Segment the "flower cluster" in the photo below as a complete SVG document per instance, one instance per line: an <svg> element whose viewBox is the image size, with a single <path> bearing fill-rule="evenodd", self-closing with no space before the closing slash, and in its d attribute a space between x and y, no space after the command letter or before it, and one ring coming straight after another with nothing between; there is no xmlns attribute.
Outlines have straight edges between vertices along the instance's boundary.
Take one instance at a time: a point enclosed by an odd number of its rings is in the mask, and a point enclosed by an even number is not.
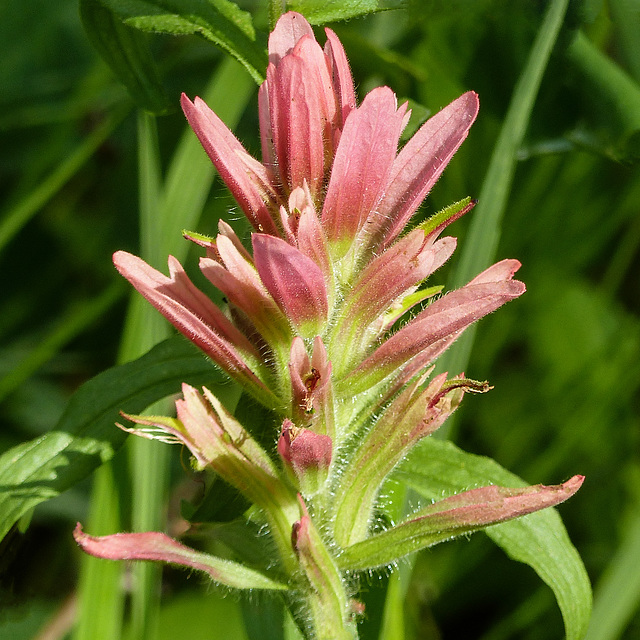
<svg viewBox="0 0 640 640"><path fill-rule="evenodd" d="M185 385L175 418L129 417L140 425L131 432L181 442L191 450L199 469L211 469L244 494L265 516L280 556L277 575L267 576L209 555L207 561L179 543L164 541L171 553L151 552L159 534L121 534L97 540L77 531L77 540L92 554L113 558L161 559L203 569L225 584L306 592L305 614L317 638L353 637L349 588L343 580L344 572L385 563L371 549L371 526L380 488L395 466L420 439L434 432L457 407L466 391L486 388L463 377L431 376L431 363L472 323L523 293L526 287L512 277L520 265L515 259L496 263L458 290L439 296L442 287L425 287L425 280L453 254L456 239L440 236L447 225L474 207L468 199L406 232L408 222L466 136L479 110L476 93L467 92L424 123L399 152L398 145L410 114L388 87L375 88L357 105L347 57L335 33L327 29L324 49L319 45L308 22L296 12L283 15L269 39L269 66L258 97L263 162L254 159L203 100L182 97L182 108L206 152L254 228L249 252L228 224L220 222L216 239L188 232L187 237L205 249L199 267L206 278L223 293L229 305L225 313L191 282L181 265L170 256L168 278L132 254L117 252L113 258L119 272L187 338L263 405L280 415L282 428L277 445L279 464L206 388L202 393ZM548 506L567 498L581 483L575 479L562 486L507 490L511 502L495 497L495 487L475 491L468 499L410 521L422 531L465 530ZM119 551L127 535L136 537L137 551ZM468 516L469 504L476 505L476 520Z"/></svg>

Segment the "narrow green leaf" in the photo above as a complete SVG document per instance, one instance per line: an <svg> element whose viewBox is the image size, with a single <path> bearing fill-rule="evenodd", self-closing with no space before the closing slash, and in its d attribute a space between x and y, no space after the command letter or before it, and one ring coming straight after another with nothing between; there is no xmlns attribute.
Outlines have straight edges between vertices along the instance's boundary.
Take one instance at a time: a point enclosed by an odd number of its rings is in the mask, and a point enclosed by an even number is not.
<svg viewBox="0 0 640 640"><path fill-rule="evenodd" d="M615 640L622 637L623 632L640 606L640 541L640 513L636 512L635 516L626 531L623 539L616 553L596 587L595 599L592 620L585 640Z"/></svg>
<svg viewBox="0 0 640 640"><path fill-rule="evenodd" d="M216 172L195 135L185 123L185 131L168 167L164 185L160 184L160 164L153 118L139 116L140 206L141 236L144 240L142 257L161 268L165 268L167 255L171 254L183 261L190 245L180 234L182 227L196 226ZM215 70L201 96L220 116L231 129L235 129L256 84L236 60L225 57ZM76 634L76 640L85 640L107 634L110 627L94 614L96 599L109 592L114 600L121 591L121 583L111 564L86 556L84 564L89 565L95 592L84 588L79 615L85 622ZM161 327L167 323L142 297L135 294L132 298L120 351L121 361L128 361L141 355L154 345ZM153 565L142 563L135 567L136 589L132 608L135 613L131 623L132 637L141 638L140 622L151 621L149 627L156 627L152 613L155 609L155 595L160 593L159 586L147 577L158 572ZM136 438L132 443L133 471L137 478L133 486L142 493L145 486L164 488L165 483L146 473L150 471L166 476L165 464L141 462L151 443ZM158 505L154 506L146 493L139 498L153 518L163 511ZM110 496L118 494L113 491L111 495L94 497L100 504L96 510L108 510ZM109 533L120 530L117 523L97 530L94 521L89 530L99 533ZM138 519L139 531L163 528L153 523L144 524ZM228 385L224 388L225 396L233 395L235 387ZM163 458L168 448L160 445L155 451ZM110 637L121 637L116 627Z"/></svg>
<svg viewBox="0 0 640 640"><path fill-rule="evenodd" d="M122 623L126 594L122 588L115 588L114 585L122 585L124 567L117 563L110 563L85 555L80 565L80 578L78 586L78 596L79 604L76 614L72 640L91 640L99 636L103 640L122 640ZM113 465L109 463L100 467L94 475L93 490L88 518L92 531L98 535L120 530L121 525L118 487L114 474ZM90 602L93 606L82 606ZM99 607L95 606L96 601L100 603Z"/></svg>
<svg viewBox="0 0 640 640"><path fill-rule="evenodd" d="M83 24L90 40L117 77L126 87L138 106L150 112L159 114L168 111L170 105L165 94L153 59L147 43L147 36L126 25L108 8L98 0L80 0L80 12Z"/></svg>
<svg viewBox="0 0 640 640"><path fill-rule="evenodd" d="M465 210L469 210L469 207L472 203L471 197L467 197L446 207L430 217L418 226L428 235L446 223L450 225L450 220L461 214Z"/></svg>
<svg viewBox="0 0 640 640"><path fill-rule="evenodd" d="M568 537L559 515L553 508L545 510L485 529L486 534L513 559L529 565L553 591L563 615L567 640L579 640L583 638L588 624L591 608L591 588L583 563ZM444 495L451 495L471 487L488 484L498 484L516 487L526 485L523 480L503 468L492 459L467 453L457 448L450 442L429 438L421 443L394 475L395 479L403 481L428 500L440 499Z"/></svg>
<svg viewBox="0 0 640 640"><path fill-rule="evenodd" d="M158 219L162 189L162 172L156 115L139 110L137 119L138 147L138 192L141 258L157 268L166 263L166 256L161 254L163 243L162 226ZM158 443L135 437L129 448L129 473L132 485L131 516L132 531L140 532L160 530L165 526L165 507L169 489L169 448ZM133 588L131 594L131 634L138 640L155 640L160 604L161 582L162 571L159 565L152 563L138 563L132 568ZM128 344L133 350L126 354L125 362L140 356L172 334L169 323L149 305L139 308L138 304L131 304L130 311L142 322L136 327L128 324L127 329L135 331L134 341L130 340L131 334L122 340L122 345ZM153 404L149 411L164 413L172 411L172 402L167 399ZM139 301L139 297L132 291L132 295Z"/></svg>
<svg viewBox="0 0 640 640"><path fill-rule="evenodd" d="M119 419L119 411L140 412L153 402L179 390L182 381L195 385L219 383L223 381L222 374L189 343L179 336L167 340L136 361L109 369L86 383L75 393L55 429L44 436L14 447L0 456L0 540L24 513L41 502L56 496L76 483L113 456L126 438L126 434L113 425Z"/></svg>
<svg viewBox="0 0 640 640"><path fill-rule="evenodd" d="M517 154L525 135L542 78L563 23L569 0L552 0L548 5L544 19L532 47L525 66L514 89L507 113L494 149L486 176L479 197L479 203L472 215L469 229L455 274L452 288L460 287L492 263L497 250L502 220L506 207L517 163ZM474 325L469 327L450 349L440 358L439 370L454 373L466 370L476 330ZM451 422L441 430L440 437L446 437Z"/></svg>
<svg viewBox="0 0 640 640"><path fill-rule="evenodd" d="M257 83L262 83L267 63L267 58L264 44L257 41L250 14L241 10L235 3L225 0L100 0L101 4L127 25L139 30L154 33L165 33L175 35L198 35L212 42L234 57L243 64Z"/></svg>
<svg viewBox="0 0 640 640"><path fill-rule="evenodd" d="M386 312L384 316L384 326L390 326L406 313L410 309L416 305L440 293L444 287L442 284L419 290L405 296L398 305L398 308L393 308Z"/></svg>
<svg viewBox="0 0 640 640"><path fill-rule="evenodd" d="M381 11L400 8L407 3L404 0L290 0L287 3L287 9L303 13L310 23L317 25L340 20L345 20Z"/></svg>

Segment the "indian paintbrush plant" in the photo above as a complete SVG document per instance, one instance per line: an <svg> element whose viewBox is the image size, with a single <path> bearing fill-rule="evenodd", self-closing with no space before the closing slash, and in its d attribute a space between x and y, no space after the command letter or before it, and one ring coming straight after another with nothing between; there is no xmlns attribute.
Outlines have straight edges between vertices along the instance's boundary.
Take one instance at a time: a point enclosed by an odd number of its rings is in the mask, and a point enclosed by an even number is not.
<svg viewBox="0 0 640 640"><path fill-rule="evenodd" d="M581 487L580 475L560 485L507 488L492 485L474 488L427 505L384 527L378 522L384 483L416 444L437 430L459 405L466 392L485 392L489 386L459 374L435 373L433 363L469 325L525 292L525 286L513 277L520 265L515 259L497 262L460 289L441 295L441 288L424 283L454 252L456 240L442 235L448 225L474 208L470 198L409 229L409 221L467 135L478 111L478 95L468 91L424 123L399 152L397 147L410 113L387 86L373 89L358 106L346 53L334 32L327 28L325 48L320 47L307 20L293 12L282 15L269 39L269 66L258 97L263 162L254 159L203 100L181 97L188 121L253 228L250 251L223 220L215 239L186 231L184 236L201 247L200 271L229 301L223 311L192 283L180 263L170 256L168 278L134 255L119 251L114 256L115 267L154 306L252 398L278 417L280 432L271 434L271 449L252 434L252 424L241 424L210 390L184 384L174 417L125 415L136 427L121 427L139 436L186 445L195 470L216 474L251 503L242 517L258 524L273 546L273 559L266 567L196 551L158 532L118 534L95 538L76 528L75 538L85 551L101 558L160 561L197 569L229 588L270 590L280 593L305 637L330 640L357 637L357 618L363 606L355 600L358 573L393 566L399 559L421 548L562 502Z"/></svg>

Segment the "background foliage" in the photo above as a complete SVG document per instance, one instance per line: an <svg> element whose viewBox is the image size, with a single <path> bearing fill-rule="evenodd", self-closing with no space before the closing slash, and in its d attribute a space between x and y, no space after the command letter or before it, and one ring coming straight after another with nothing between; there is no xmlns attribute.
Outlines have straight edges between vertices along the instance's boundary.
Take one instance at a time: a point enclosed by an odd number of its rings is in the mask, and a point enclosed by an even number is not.
<svg viewBox="0 0 640 640"><path fill-rule="evenodd" d="M466 373L495 385L490 395L467 399L449 434L465 450L488 455L529 482L557 483L578 472L588 477L581 491L560 512L597 589L590 639L638 638L640 593L640 491L639 427L640 345L640 3L633 0L571 2L535 100L501 222L497 258L519 257L529 293L480 324ZM186 251L178 235L182 225L210 234L220 216L247 230L226 190L212 178L204 153L184 147L185 121L176 106L180 92L212 96L250 150L259 150L255 77L259 75L269 18L266 5L246 0L225 15L239 22L232 43L221 42L214 29L197 37L142 34L159 28L116 11L122 2L100 2L115 14L90 13L92 20L116 20L121 39L143 55L145 86L131 92L141 104L166 116L139 116L130 96L90 44L75 1L28 0L0 5L0 194L0 262L4 273L0 318L0 452L52 430L76 387L111 365L143 353L163 332L145 323L127 335L145 336L128 349L121 346L128 291L110 264L115 249L157 252L148 259L162 260L168 251ZM424 205L424 215L482 190L493 150L548 4L491 0L417 1L400 9L332 23L350 57L360 96L377 84L388 84L420 114L432 113L469 88L479 92L482 112L469 138ZM428 550L390 582L399 595L386 622L387 638L558 638L563 625L552 595L528 567L510 561L483 534ZM86 605L76 597L81 558L70 535L76 520L86 521L97 491L88 479L38 507L0 545L0 638L32 639L54 619L63 626ZM165 570L158 623L152 614L136 622L135 606L129 628L132 637L208 638L212 627L223 638L265 637L265 627L252 630L247 613L260 606L263 618L279 615L257 596L246 602L227 598L183 574ZM98 483L111 498L116 529L132 529L131 497L149 472L126 446L110 468L118 491L103 478ZM168 527L178 521L180 497L194 494L175 448L158 501L169 495ZM335 3L291 2L317 22L341 17ZM204 2L189 2L194 18L181 31L195 32ZM454 223L461 254L472 219ZM369 600L381 599L385 576L371 578ZM91 608L114 617L112 601L92 601ZM244 70L212 43L239 51ZM456 259L436 280L453 282ZM85 25L93 3L82 2ZM146 191L139 188L138 170L144 171ZM378 3L353 3L365 11ZM139 149L157 149L145 160ZM178 0L151 4L179 7ZM372 618L363 635L376 627Z"/></svg>

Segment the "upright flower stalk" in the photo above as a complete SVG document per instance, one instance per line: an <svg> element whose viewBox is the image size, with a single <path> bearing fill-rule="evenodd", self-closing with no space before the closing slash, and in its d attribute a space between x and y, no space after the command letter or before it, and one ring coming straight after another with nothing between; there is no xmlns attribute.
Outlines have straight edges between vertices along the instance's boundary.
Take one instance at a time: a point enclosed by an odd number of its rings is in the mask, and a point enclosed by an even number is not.
<svg viewBox="0 0 640 640"><path fill-rule="evenodd" d="M407 553L450 537L561 502L580 488L581 476L554 487L535 486L527 489L477 488L418 512L382 534L371 531L383 483L417 442L434 432L459 405L466 391L486 391L489 386L458 375L432 375L432 362L471 324L525 292L525 286L513 277L520 265L516 260L502 260L459 289L441 296L441 287L424 284L455 250L455 238L440 236L449 223L474 208L469 198L408 231L410 219L466 136L478 112L478 96L472 92L465 93L426 122L399 152L397 144L410 114L388 87L375 88L358 105L346 56L338 37L327 28L325 48L320 47L308 22L297 12L282 15L269 39L269 64L259 97L262 162L252 157L204 101L181 96L184 113L206 152L254 228L248 250L227 223L221 222L215 239L188 232L185 236L203 249L200 271L229 301L224 312L195 287L180 264L170 256L168 277L122 250L113 255L116 268L151 304L249 394L280 417L281 431L266 439L276 444L270 452L205 388L201 392L184 384L176 418L124 416L139 426L125 428L138 435L181 443L191 451L196 469L213 471L244 495L258 509L246 515L266 523L278 556L261 572L234 560L197 553L159 533L127 534L92 539L77 528L76 539L87 552L105 558L159 560L201 569L220 582L236 588L262 588L282 592L307 638L357 638L356 615L363 608L352 600L355 583L347 574L391 563Z"/></svg>

